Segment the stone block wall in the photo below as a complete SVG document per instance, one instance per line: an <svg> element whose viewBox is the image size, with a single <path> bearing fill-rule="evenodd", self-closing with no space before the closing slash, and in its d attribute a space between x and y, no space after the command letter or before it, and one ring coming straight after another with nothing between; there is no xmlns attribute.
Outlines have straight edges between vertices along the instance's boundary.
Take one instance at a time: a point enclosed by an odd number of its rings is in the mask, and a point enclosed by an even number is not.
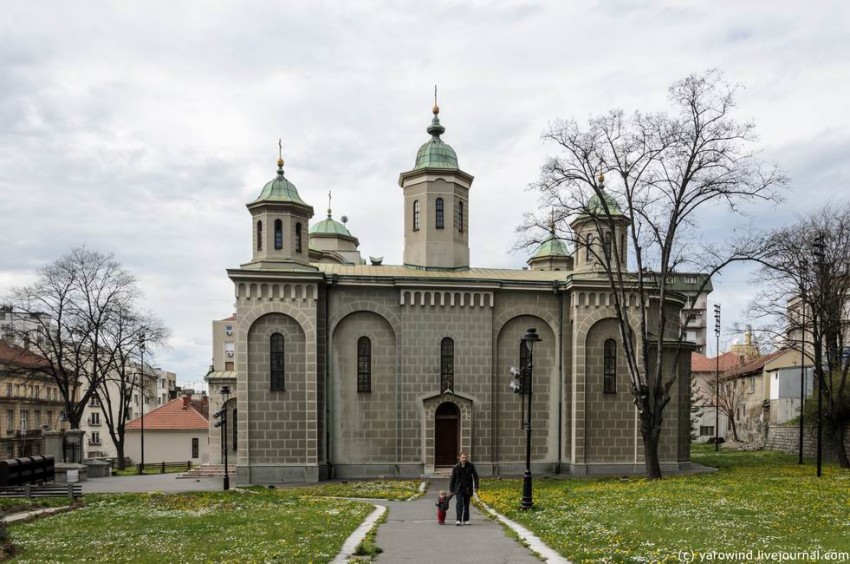
<svg viewBox="0 0 850 564"><path fill-rule="evenodd" d="M307 409L308 381L307 374L305 333L295 319L283 314L271 313L259 318L251 327L247 334L248 357L248 447L251 464L292 464L308 462L308 425L315 427L317 421L310 419L315 410ZM273 333L282 333L285 345L285 391L270 391L270 340Z"/></svg>
<svg viewBox="0 0 850 564"><path fill-rule="evenodd" d="M399 429L401 434L401 462L424 462L423 443L423 399L440 393L441 341L447 337L454 340L454 392L473 401L471 444L461 444L459 448L468 450L473 460L481 461L489 459L490 402L492 365L492 295L484 292L424 290L405 293L401 314L401 413Z"/></svg>
<svg viewBox="0 0 850 564"><path fill-rule="evenodd" d="M776 450L791 454L799 454L799 425L771 425L768 430L765 448L771 450ZM816 427L806 425L804 429L803 438L803 447L804 457L816 458L817 438ZM823 460L837 461L834 443L828 434L824 432L822 445L823 451ZM850 453L850 428L846 428L844 434L844 441L845 449Z"/></svg>

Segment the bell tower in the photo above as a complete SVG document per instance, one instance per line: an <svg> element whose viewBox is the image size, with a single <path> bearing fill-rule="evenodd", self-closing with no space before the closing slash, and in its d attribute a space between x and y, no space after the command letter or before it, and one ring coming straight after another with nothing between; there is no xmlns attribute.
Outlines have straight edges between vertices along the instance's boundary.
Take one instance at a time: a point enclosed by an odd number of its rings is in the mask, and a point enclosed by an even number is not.
<svg viewBox="0 0 850 564"><path fill-rule="evenodd" d="M589 200L583 213L574 219L571 225L575 240L574 271L604 271L608 259L614 271L617 267L617 261L623 270L626 270L628 255L628 227L631 223L630 219L623 214L615 199L605 191L605 176L600 172L597 178L597 186L602 198L595 194Z"/></svg>
<svg viewBox="0 0 850 564"><path fill-rule="evenodd" d="M435 89L435 101L432 122L426 131L432 138L419 148L414 169L400 174L399 183L404 193L404 214L405 244L403 261L405 266L429 270L460 270L469 268L469 192L473 179L471 175L459 169L455 151L440 138L446 129L440 123Z"/></svg>
<svg viewBox="0 0 850 564"><path fill-rule="evenodd" d="M276 177L265 185L257 199L247 204L252 220L252 233L253 255L252 261L242 266L251 266L262 270L277 269L316 270L309 262L309 221L313 214L313 208L301 199L295 186L285 178L283 168L282 148L277 163L278 168Z"/></svg>

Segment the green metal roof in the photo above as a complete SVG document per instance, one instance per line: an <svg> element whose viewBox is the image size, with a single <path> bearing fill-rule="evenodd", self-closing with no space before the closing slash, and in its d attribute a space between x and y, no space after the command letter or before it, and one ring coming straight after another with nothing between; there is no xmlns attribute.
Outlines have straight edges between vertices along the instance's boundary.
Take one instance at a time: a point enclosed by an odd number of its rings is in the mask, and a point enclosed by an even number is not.
<svg viewBox="0 0 850 564"><path fill-rule="evenodd" d="M591 214L596 215L605 214L605 210L602 204L602 202L598 195L594 195L588 202L588 210ZM616 201L603 189L604 198L608 208L608 210L612 216L623 215Z"/></svg>
<svg viewBox="0 0 850 564"><path fill-rule="evenodd" d="M553 235L550 238L543 242L534 254L532 258L538 258L556 256L561 256L565 257L569 256L565 243Z"/></svg>
<svg viewBox="0 0 850 564"><path fill-rule="evenodd" d="M338 235L348 237L353 237L353 236L343 223L338 222L332 219L330 212L326 219L312 226L308 232L311 234Z"/></svg>
<svg viewBox="0 0 850 564"><path fill-rule="evenodd" d="M438 116L438 110L435 106L432 122L426 131L433 136L431 139L420 147L413 170L418 170L428 168L455 169L459 168L456 154L454 150L439 138L445 132L445 128L441 125Z"/></svg>
<svg viewBox="0 0 850 564"><path fill-rule="evenodd" d="M307 204L301 199L295 186L284 177L282 165L282 161L280 161L276 178L268 182L263 188L261 193L253 203L264 202L288 202L301 204L307 206Z"/></svg>

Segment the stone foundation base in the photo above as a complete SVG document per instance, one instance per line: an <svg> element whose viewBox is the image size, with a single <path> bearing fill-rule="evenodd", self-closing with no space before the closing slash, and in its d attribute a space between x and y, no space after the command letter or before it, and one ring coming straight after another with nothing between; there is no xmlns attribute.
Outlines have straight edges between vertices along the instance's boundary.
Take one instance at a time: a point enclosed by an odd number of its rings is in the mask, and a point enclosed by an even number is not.
<svg viewBox="0 0 850 564"><path fill-rule="evenodd" d="M237 486L260 485L268 485L294 483L317 483L320 479L320 467L316 465L253 465L249 466L236 466L236 482Z"/></svg>
<svg viewBox="0 0 850 564"><path fill-rule="evenodd" d="M413 479L425 476L447 476L451 469L442 467L435 473L426 472L425 463L375 463L377 464L289 465L256 465L236 467L236 484L240 486L300 483L314 483L331 479ZM533 476L557 475L566 476L628 476L645 474L646 469L644 463L590 463L574 464L564 460L561 465L561 472L557 474L557 464L553 462L532 462L531 469ZM516 462L474 462L480 477L521 477L525 469L524 463ZM699 471L698 465L687 462L666 461L661 463L662 473L666 475Z"/></svg>

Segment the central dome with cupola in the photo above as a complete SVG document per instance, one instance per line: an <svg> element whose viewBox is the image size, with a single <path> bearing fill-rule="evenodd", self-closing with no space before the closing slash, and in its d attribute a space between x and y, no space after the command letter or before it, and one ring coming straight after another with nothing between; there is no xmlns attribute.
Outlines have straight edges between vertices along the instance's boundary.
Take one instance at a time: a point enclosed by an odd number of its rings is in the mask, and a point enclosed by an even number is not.
<svg viewBox="0 0 850 564"><path fill-rule="evenodd" d="M453 148L441 140L440 136L445 132L445 128L441 124L438 117L439 111L439 107L435 104L432 111L434 115L431 125L425 130L433 137L421 146L417 154L416 162L413 170L418 170L428 168L433 168L457 170L458 166L457 156Z"/></svg>

